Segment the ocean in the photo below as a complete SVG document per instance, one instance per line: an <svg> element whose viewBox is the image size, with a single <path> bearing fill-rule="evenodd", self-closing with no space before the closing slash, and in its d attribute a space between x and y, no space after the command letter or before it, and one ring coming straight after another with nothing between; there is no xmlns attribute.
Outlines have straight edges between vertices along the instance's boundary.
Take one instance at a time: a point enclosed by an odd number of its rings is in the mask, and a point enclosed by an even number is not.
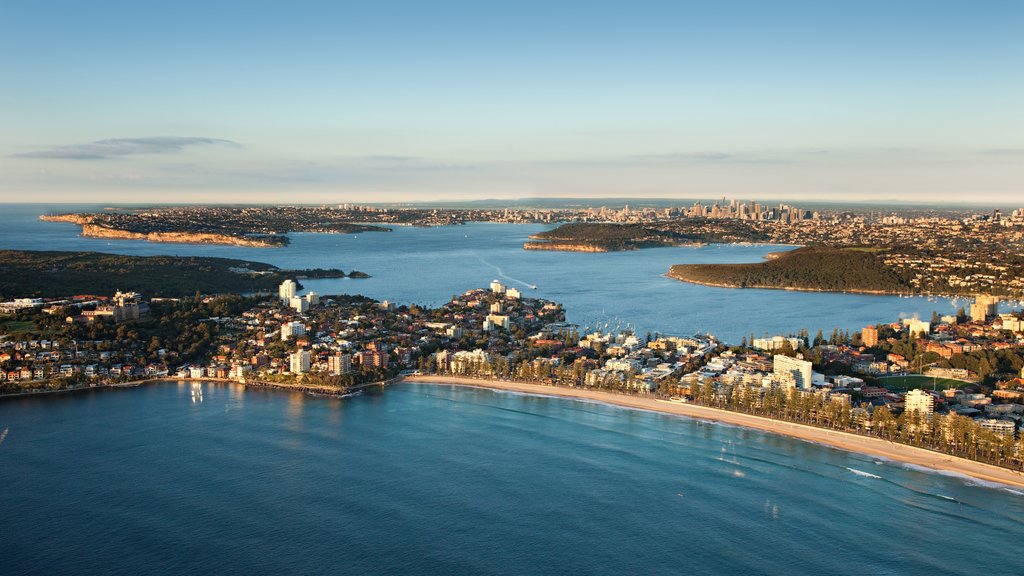
<svg viewBox="0 0 1024 576"><path fill-rule="evenodd" d="M219 384L169 384L0 401L0 430L8 430L0 449L0 571L4 574L610 574L1017 574L1024 494L743 428L589 402L441 385L402 384L380 392L340 399Z"/></svg>
<svg viewBox="0 0 1024 576"><path fill-rule="evenodd" d="M218 384L167 384L0 401L0 574L566 574L1015 574L1020 564L1017 546L1024 534L1024 493L752 430L594 403L451 386L406 384L342 399ZM162 244L79 238L75 226L37 222L38 213L67 208L9 204L0 216L0 248L105 251L132 254L210 255L258 260L289 268L334 267L363 270L373 278L308 282L307 289L434 305L495 278L566 305L570 321L680 334L709 331L733 342L746 335L837 328L850 330L911 314L953 311L953 302L915 298L712 288L680 283L661 276L673 262L759 261L773 246L715 246L604 254L524 252L522 241L545 226L484 224L353 235L296 234L290 248L270 249Z"/></svg>

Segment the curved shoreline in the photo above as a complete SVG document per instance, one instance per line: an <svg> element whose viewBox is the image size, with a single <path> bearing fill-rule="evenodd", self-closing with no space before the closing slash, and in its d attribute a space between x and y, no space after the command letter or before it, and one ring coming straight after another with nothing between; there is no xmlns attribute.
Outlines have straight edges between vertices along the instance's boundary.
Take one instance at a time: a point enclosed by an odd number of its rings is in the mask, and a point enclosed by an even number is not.
<svg viewBox="0 0 1024 576"><path fill-rule="evenodd" d="M715 421L764 431L847 451L874 456L922 467L937 472L952 473L992 483L1024 488L1024 473L912 446L845 432L698 405L593 390L544 385L522 382L498 381L475 378L438 376L408 376L403 381L412 383L441 384L483 388L556 397L595 401L622 407L670 414L692 418Z"/></svg>

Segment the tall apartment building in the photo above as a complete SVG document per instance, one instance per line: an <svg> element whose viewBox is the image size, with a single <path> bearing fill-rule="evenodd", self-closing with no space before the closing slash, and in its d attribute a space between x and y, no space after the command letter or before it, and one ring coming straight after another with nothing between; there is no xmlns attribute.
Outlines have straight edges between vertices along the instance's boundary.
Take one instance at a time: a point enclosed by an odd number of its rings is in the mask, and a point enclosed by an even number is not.
<svg viewBox="0 0 1024 576"><path fill-rule="evenodd" d="M292 373L299 374L308 372L310 368L310 352L307 350L300 350L290 354L290 370Z"/></svg>
<svg viewBox="0 0 1024 576"><path fill-rule="evenodd" d="M799 389L808 389L811 387L812 375L812 363L807 361L782 355L775 355L773 361L773 371L776 379L786 385L791 384Z"/></svg>
<svg viewBox="0 0 1024 576"><path fill-rule="evenodd" d="M988 318L997 315L999 299L992 296L978 296L970 307L970 316L972 321L983 322Z"/></svg>
<svg viewBox="0 0 1024 576"><path fill-rule="evenodd" d="M934 410L935 398L929 393L919 389L909 391L904 398L906 412L919 412L922 416L930 417Z"/></svg>
<svg viewBox="0 0 1024 576"><path fill-rule="evenodd" d="M281 301L287 305L297 292L297 283L293 280L289 279L282 282L279 287L279 297Z"/></svg>
<svg viewBox="0 0 1024 576"><path fill-rule="evenodd" d="M863 344L868 347L875 347L878 343L878 329L874 326L869 326L862 329L861 339Z"/></svg>
<svg viewBox="0 0 1024 576"><path fill-rule="evenodd" d="M328 372L333 375L349 374L352 370L351 363L351 355L338 353L328 357Z"/></svg>

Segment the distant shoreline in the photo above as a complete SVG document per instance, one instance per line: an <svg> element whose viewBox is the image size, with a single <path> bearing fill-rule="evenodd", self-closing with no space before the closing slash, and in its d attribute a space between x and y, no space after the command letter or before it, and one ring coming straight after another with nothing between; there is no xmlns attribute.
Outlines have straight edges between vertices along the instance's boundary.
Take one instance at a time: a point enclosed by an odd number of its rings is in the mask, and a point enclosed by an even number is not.
<svg viewBox="0 0 1024 576"><path fill-rule="evenodd" d="M530 383L447 376L408 376L403 382L474 387L566 398L595 401L627 408L645 410L725 423L782 435L839 449L914 465L938 472L953 473L988 482L1024 488L1024 473L911 446L856 434L687 403L681 403L645 397L616 394L602 391L543 385Z"/></svg>

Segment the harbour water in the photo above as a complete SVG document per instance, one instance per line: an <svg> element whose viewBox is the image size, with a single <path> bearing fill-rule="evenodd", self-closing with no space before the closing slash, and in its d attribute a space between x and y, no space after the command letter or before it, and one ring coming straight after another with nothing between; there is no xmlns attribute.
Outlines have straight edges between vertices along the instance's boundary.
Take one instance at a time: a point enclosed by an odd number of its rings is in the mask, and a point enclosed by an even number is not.
<svg viewBox="0 0 1024 576"><path fill-rule="evenodd" d="M755 431L600 404L448 386L400 384L383 392L345 399L310 397L297 393L245 389L236 385L204 384L198 396L189 384L167 384L0 402L0 422L10 431L0 447L0 549L3 574L566 574L1012 574L1020 567L1017 546L1024 531L1024 495Z"/></svg>
<svg viewBox="0 0 1024 576"><path fill-rule="evenodd" d="M87 250L139 255L166 254L229 257L267 262L283 268L337 268L367 272L372 278L307 281L305 287L320 294L359 293L378 299L435 306L468 289L487 285L494 278L532 294L565 304L569 320L582 326L629 325L641 333L648 331L684 335L709 331L725 341L738 343L742 337L795 333L805 327L812 336L820 329L828 336L835 327L853 332L865 326L913 315L929 318L933 310L947 315L957 308L949 299L903 298L896 296L801 292L777 290L736 290L686 284L663 276L674 263L758 262L768 253L789 248L769 245L712 245L698 248L680 247L609 253L582 253L526 251L521 248L529 235L553 226L476 223L467 225L431 228L396 227L393 232L350 235L318 234L292 234L292 245L276 249L227 246L163 244L135 241L80 238L76 224L38 222L38 214L50 212L100 210L103 206L10 205L0 218L0 248L35 250Z"/></svg>

